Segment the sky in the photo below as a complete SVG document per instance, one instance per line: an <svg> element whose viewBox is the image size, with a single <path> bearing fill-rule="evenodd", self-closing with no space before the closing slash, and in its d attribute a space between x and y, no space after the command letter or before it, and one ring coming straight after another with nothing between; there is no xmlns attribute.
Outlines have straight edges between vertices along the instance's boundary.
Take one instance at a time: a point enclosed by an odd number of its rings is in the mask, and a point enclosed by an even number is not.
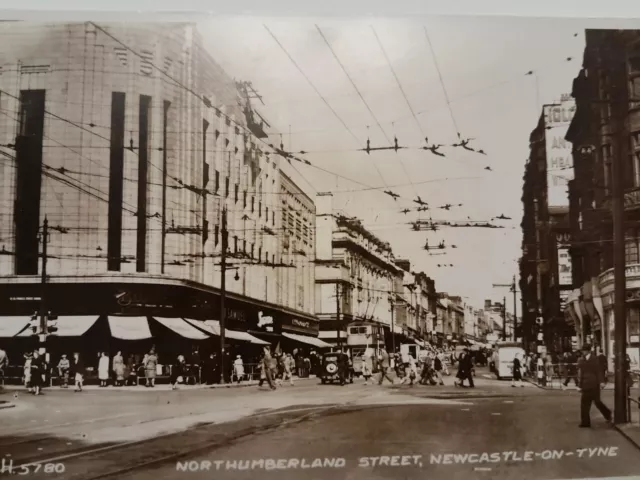
<svg viewBox="0 0 640 480"><path fill-rule="evenodd" d="M486 298L499 302L509 289L493 288L494 283L507 284L517 272L521 248L522 178L529 151L528 139L541 114L543 104L558 102L562 94L570 93L572 82L581 68L585 28L640 28L640 22L500 17L323 18L260 18L241 16L217 18L198 24L207 49L228 74L239 80L251 81L266 105L256 104L270 124L273 144L283 143L286 151L304 150L313 167L296 162L294 174L308 193L333 191L334 210L358 217L372 233L391 244L396 258L410 259L413 271L423 271L436 280L436 290L460 296L479 309ZM493 221L504 229L443 228L436 232L412 232L409 222L417 220L489 220L503 213L512 220ZM395 136L405 151L386 150L368 153L362 151L368 138L372 147L389 146ZM473 138L468 145L486 151L486 156L449 146L458 141L458 131L462 138ZM458 246L446 249L446 255L431 255L423 249L425 242ZM427 136L430 144L443 144L444 159L421 149ZM400 210L416 207L416 195L429 203L430 211L404 214ZM402 196L396 202L382 192L388 189ZM437 207L447 204L460 205L447 211Z"/></svg>

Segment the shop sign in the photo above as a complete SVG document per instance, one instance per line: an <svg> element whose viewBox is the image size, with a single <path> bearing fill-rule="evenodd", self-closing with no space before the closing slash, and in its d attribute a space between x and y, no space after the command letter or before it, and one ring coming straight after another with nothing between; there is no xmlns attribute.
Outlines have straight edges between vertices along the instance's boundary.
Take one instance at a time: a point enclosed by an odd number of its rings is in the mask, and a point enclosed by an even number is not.
<svg viewBox="0 0 640 480"><path fill-rule="evenodd" d="M264 316L263 312L259 310L258 315L258 320L257 327L263 329L267 332L273 332L274 326L274 322L273 317L269 316Z"/></svg>
<svg viewBox="0 0 640 480"><path fill-rule="evenodd" d="M548 206L569 207L567 187L568 181L573 179L573 169L572 144L565 139L569 126L575 112L575 103L573 99L565 95L557 105L549 105L544 108L545 124L548 128L545 132L546 142L548 201Z"/></svg>
<svg viewBox="0 0 640 480"><path fill-rule="evenodd" d="M282 329L287 330L314 335L317 335L319 330L319 323L310 319L303 319L292 317L285 317L282 322Z"/></svg>

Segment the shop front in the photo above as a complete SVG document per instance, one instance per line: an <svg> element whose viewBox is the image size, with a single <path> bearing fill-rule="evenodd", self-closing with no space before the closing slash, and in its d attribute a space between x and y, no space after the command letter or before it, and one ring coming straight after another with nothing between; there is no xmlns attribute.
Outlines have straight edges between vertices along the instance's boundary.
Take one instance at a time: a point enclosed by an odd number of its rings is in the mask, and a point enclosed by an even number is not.
<svg viewBox="0 0 640 480"><path fill-rule="evenodd" d="M101 351L115 352L119 348L143 357L154 345L165 360L174 359L179 353L189 357L196 349L201 357L215 356L220 349L220 296L218 290L196 283L156 275L133 274L129 275L101 275L82 277L50 277L46 287L45 305L47 311L58 317L59 331L47 342L71 352L81 347L90 347L93 358ZM257 357L265 343L276 345L283 337L283 332L304 337L317 337L318 323L314 317L264 302L230 293L225 298L225 355L247 355L252 358ZM42 287L36 277L13 277L0 284L0 344L6 349L16 348L22 350L33 348L37 339L28 325L32 315L41 308ZM260 336L251 335L251 331L260 332Z"/></svg>

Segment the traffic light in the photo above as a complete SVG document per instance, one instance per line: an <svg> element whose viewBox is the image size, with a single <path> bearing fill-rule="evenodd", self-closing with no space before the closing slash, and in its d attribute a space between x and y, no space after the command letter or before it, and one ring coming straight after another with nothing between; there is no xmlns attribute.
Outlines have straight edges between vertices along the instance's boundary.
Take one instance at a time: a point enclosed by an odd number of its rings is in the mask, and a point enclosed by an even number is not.
<svg viewBox="0 0 640 480"><path fill-rule="evenodd" d="M536 319L536 324L541 327L541 325L542 327L544 322L543 317L539 316Z"/></svg>
<svg viewBox="0 0 640 480"><path fill-rule="evenodd" d="M37 312L32 315L30 320L29 323L29 328L32 332L33 335L36 335L40 333L40 323Z"/></svg>
<svg viewBox="0 0 640 480"><path fill-rule="evenodd" d="M52 314L50 310L47 314L47 334L52 335L56 335L58 330L57 322L56 320L58 319L57 315Z"/></svg>

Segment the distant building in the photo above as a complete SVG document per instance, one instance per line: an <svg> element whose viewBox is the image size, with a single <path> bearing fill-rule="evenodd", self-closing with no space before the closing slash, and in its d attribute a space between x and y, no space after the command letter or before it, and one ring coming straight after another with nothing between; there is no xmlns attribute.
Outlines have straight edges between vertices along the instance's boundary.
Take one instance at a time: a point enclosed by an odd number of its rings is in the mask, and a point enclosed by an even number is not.
<svg viewBox="0 0 640 480"><path fill-rule="evenodd" d="M359 220L333 211L332 194L319 194L316 198L316 260L315 264L316 302L316 313L320 321L320 338L329 343L346 345L347 327L355 322L378 325L384 332L385 341L390 340L392 330L401 335L404 318L398 321L392 313L395 297L403 297L402 281L404 277L401 269L396 266L391 246L378 238L366 229ZM391 341L386 346L390 348Z"/></svg>

